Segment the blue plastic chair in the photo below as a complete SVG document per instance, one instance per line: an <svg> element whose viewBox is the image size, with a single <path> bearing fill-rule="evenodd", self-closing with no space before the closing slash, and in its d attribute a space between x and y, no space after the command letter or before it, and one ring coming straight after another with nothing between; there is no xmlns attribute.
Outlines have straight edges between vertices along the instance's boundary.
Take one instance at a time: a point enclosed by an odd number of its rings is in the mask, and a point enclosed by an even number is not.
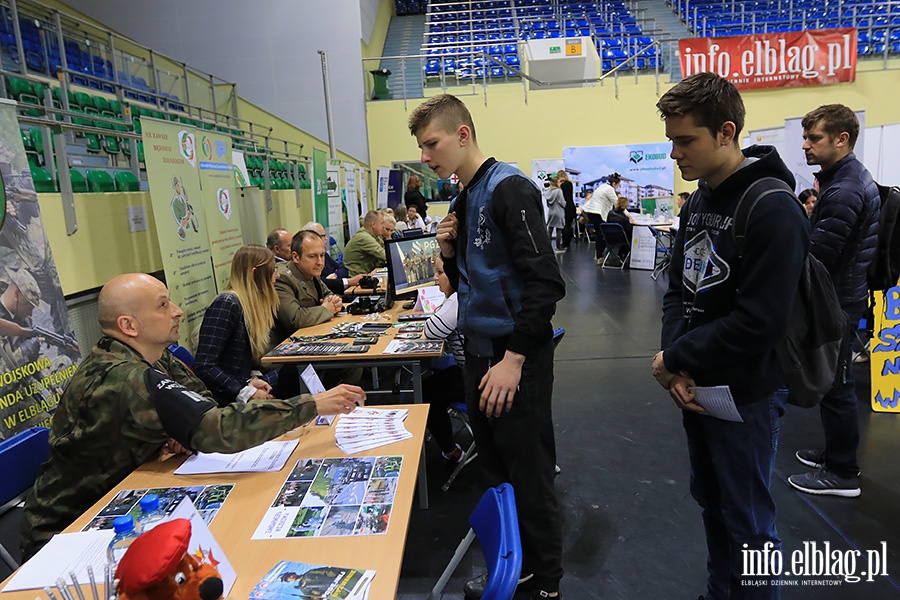
<svg viewBox="0 0 900 600"><path fill-rule="evenodd" d="M171 344L168 348L176 358L180 360L193 371L194 357L187 348L176 344Z"/></svg>
<svg viewBox="0 0 900 600"><path fill-rule="evenodd" d="M450 562L428 597L429 599L440 598L443 589L473 541L477 537L484 556L489 576L482 600L511 600L515 593L522 566L522 552L518 524L516 504L512 486L508 483L504 483L494 488L489 488L482 497L469 519L471 528L456 550Z"/></svg>
<svg viewBox="0 0 900 600"><path fill-rule="evenodd" d="M31 489L39 473L41 464L46 461L49 453L49 430L41 427L32 427L17 434L10 438L0 442L0 471L4 474L0 481L0 515L10 511L20 503ZM11 569L15 571L19 566L6 549L0 544L0 558Z"/></svg>

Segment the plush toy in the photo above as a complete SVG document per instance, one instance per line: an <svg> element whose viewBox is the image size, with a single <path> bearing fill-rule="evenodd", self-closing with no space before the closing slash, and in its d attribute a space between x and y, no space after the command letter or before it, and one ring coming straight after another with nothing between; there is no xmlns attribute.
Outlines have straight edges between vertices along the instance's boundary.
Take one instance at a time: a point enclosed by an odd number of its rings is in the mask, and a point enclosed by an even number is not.
<svg viewBox="0 0 900 600"><path fill-rule="evenodd" d="M185 519L176 519L158 525L151 530L139 536L130 546L120 561L116 571L116 577L119 581L119 597L123 600L222 600L223 584L217 569L212 564L202 563L187 552L191 534L191 523Z"/></svg>

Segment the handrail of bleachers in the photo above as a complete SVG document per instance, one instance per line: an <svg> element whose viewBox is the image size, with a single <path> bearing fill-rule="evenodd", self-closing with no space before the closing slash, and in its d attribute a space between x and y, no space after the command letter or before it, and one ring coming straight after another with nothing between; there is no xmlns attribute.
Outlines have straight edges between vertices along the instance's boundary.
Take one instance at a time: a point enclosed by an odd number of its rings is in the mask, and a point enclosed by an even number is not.
<svg viewBox="0 0 900 600"><path fill-rule="evenodd" d="M617 79L620 72L628 68L634 68L634 74L636 79L640 73L636 67L638 58L649 56L651 48L658 54L660 47L659 40L638 49L635 54L623 60L606 72L602 73L599 77L579 79L554 81L544 81L530 75L484 52L476 52L471 55L485 60L487 64L493 64L521 79L523 83L527 81L538 87L551 87L561 85L574 85L594 83L601 83L610 77L614 77L616 84L616 97L618 97ZM396 60L406 61L433 58L433 55L425 54L413 54L409 55L384 56L365 58L361 59L365 70L365 63L371 61ZM659 92L659 79L660 71L658 61L655 67L655 74L657 93ZM445 75L442 69L441 74L441 87L445 92L448 87L445 80ZM401 71L401 89L405 89L405 67ZM485 91L485 103L487 95L487 79L486 75L482 78ZM472 84L476 85L475 81L479 77L471 77ZM405 104L408 99L405 95L402 99Z"/></svg>
<svg viewBox="0 0 900 600"><path fill-rule="evenodd" d="M229 135L233 140L248 145L267 147L265 141L286 144L288 149L292 146L298 146L297 153L270 149L268 153L257 150L248 153L272 158L283 157L289 160L298 160L309 165L312 157L302 154L303 144L256 132L260 129L271 131L271 128L248 120L220 113L198 106L192 106L198 112L198 116L194 117L186 111L170 110L168 103L174 103L188 107L188 103L176 102L161 96L145 92L159 99L159 105L149 104L166 114L189 118L214 127L227 127L230 131L218 133ZM5 70L0 67L0 75L11 76L32 82L36 82L50 86L46 80L30 76L25 76L20 73ZM82 113L61 110L43 105L29 105L29 108L38 108L52 113L70 117L81 117ZM108 119L98 119L96 115L91 115L92 119L105 121L115 125L122 125L123 121ZM119 101L130 106L140 106L139 103L126 98ZM79 75L89 79L95 79L92 76L78 72ZM203 117L204 113L214 116L212 120ZM60 68L61 72L73 73L73 71ZM242 128L242 123L249 125L248 130ZM126 87L119 84L113 84L121 88ZM125 126L131 126L129 122L124 122ZM224 123L218 119L225 119ZM108 130L104 132L108 136Z"/></svg>

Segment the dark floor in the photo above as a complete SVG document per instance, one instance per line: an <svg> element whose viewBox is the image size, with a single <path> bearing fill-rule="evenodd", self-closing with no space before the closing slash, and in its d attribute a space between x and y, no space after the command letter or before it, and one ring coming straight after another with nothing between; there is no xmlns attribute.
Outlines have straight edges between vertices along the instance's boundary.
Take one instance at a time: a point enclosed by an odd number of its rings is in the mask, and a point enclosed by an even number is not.
<svg viewBox="0 0 900 600"><path fill-rule="evenodd" d="M695 598L704 591L706 551L699 509L688 492L688 460L680 416L673 403L649 375L650 358L658 348L661 298L666 281L652 282L649 272L600 269L594 265L593 249L582 244L560 258L568 295L559 305L554 325L568 330L556 354L554 406L560 473L556 482L564 513L563 592L568 600L653 598L658 599ZM785 477L804 468L792 457L795 450L822 444L817 411L790 407L783 421L776 476L772 486L779 509L779 526L786 554L802 548L804 540L845 552L854 548L866 552L887 545L887 577L876 577L874 582L844 583L835 587L785 587L785 599L900 599L900 480L897 475L900 452L900 421L896 415L870 412L868 400L868 365L860 365L858 373L862 436L860 455L863 495L856 499L810 497L792 491ZM425 598L468 529L467 518L481 494L476 464L465 468L448 493L440 491L442 462L433 443L427 445L431 509L413 509L398 597L409 600ZM460 565L442 597L460 599L463 581L482 572L480 554L474 546ZM18 526L16 517L0 520L0 542L6 543ZM0 578L7 576L0 564Z"/></svg>
<svg viewBox="0 0 900 600"><path fill-rule="evenodd" d="M563 593L569 600L652 598L656 599L695 598L705 590L706 549L699 509L689 494L686 444L677 408L649 374L650 360L659 343L661 297L666 284L665 276L655 283L646 271L600 269L594 265L593 248L582 244L560 258L568 295L559 305L554 325L568 330L556 353L554 406L560 474L556 482L564 513ZM822 445L818 411L789 407L782 424L776 476L772 486L779 510L779 526L786 554L802 548L804 540L841 549L875 550L886 541L889 577L831 587L788 587L782 595L787 599L900 599L900 486L896 457L900 456L900 420L897 416L869 411L867 363L858 371L862 435L860 453L863 495L856 499L810 497L796 492L786 483L786 476L804 469L792 456L796 449ZM466 468L448 494L441 491L436 474L441 465L433 444L429 445L431 508L427 511L413 510L398 597L411 600L425 598L468 528L466 519L480 496L476 464ZM479 551L473 547L446 588L443 598L460 598L463 581L482 572Z"/></svg>

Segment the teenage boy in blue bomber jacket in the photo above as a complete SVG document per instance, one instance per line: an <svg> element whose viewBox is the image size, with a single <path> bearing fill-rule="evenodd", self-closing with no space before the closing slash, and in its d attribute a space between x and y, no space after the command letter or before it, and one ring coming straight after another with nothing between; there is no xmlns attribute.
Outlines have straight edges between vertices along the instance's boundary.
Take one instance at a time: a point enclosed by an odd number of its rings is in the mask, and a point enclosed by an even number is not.
<svg viewBox="0 0 900 600"><path fill-rule="evenodd" d="M783 379L776 353L776 344L785 338L792 307L809 244L809 223L802 205L788 193L776 192L761 199L747 220L741 256L733 235L735 207L749 186L765 176L779 179L794 188L794 178L773 147L755 145L742 151L738 143L745 116L743 101L733 83L711 73L702 73L684 79L661 98L657 105L672 143L672 156L686 181L699 180L699 188L683 206L669 273L669 286L663 301L662 351L653 358L652 373L680 407L688 442L691 494L701 507L708 547L706 600L780 598L780 588L773 579L743 573L744 551L780 550L781 542L776 527L776 510L770 487L785 396ZM695 386L728 386L744 422L734 422L703 415L691 389Z"/></svg>
<svg viewBox="0 0 900 600"><path fill-rule="evenodd" d="M557 303L566 292L544 223L540 191L521 171L485 155L478 147L473 121L467 107L453 95L439 95L428 100L412 112L408 126L421 148L421 159L443 180L455 173L465 186L436 231L445 270L458 294L458 328L466 338L464 376L469 416L482 465L491 486L509 481L515 490L523 552L523 563L520 590L529 589L532 598L560 598L562 540L559 504L554 489L556 454L551 408L553 372L552 318ZM480 598L487 580L486 575L467 582L465 590L467 598Z"/></svg>

